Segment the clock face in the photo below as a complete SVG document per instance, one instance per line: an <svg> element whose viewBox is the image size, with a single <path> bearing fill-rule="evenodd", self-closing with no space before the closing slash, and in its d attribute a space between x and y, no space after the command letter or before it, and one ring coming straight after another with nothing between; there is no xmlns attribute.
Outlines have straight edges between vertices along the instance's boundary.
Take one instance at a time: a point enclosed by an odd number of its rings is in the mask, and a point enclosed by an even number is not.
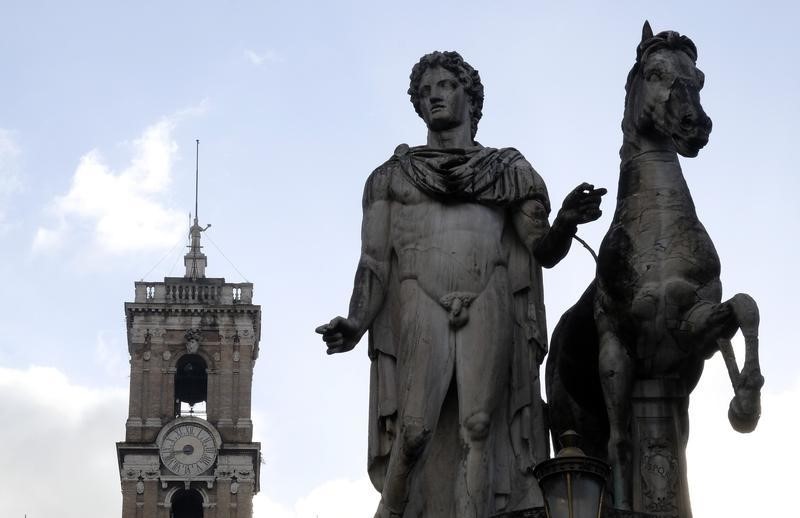
<svg viewBox="0 0 800 518"><path fill-rule="evenodd" d="M160 449L160 456L165 466L174 474L182 476L190 476L202 473L211 467L217 455L217 447L214 438L206 428L196 423L184 422L174 425L164 436Z"/></svg>

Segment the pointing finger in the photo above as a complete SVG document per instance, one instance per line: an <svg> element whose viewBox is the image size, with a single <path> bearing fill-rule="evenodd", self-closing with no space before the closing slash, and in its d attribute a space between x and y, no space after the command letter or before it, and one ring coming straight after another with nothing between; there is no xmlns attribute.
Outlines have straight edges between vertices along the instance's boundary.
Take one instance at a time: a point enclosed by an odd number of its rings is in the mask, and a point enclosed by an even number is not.
<svg viewBox="0 0 800 518"><path fill-rule="evenodd" d="M325 324L318 326L315 330L316 333L321 334L325 334L330 328L330 324Z"/></svg>

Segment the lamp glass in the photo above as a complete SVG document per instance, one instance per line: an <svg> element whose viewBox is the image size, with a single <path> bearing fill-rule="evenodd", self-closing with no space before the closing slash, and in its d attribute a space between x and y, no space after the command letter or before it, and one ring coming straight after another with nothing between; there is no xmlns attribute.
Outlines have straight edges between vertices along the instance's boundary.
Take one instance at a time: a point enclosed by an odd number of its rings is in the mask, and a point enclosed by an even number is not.
<svg viewBox="0 0 800 518"><path fill-rule="evenodd" d="M574 470L557 472L543 478L540 482L545 498L545 505L548 518L598 518L602 503L604 484L603 478L593 473Z"/></svg>
<svg viewBox="0 0 800 518"><path fill-rule="evenodd" d="M542 489L545 499L546 511L548 518L563 518L571 517L569 506L569 473L562 473L552 475L541 481Z"/></svg>
<svg viewBox="0 0 800 518"><path fill-rule="evenodd" d="M586 473L577 472L571 474L572 480L572 506L573 512L569 518L598 518L598 503L602 502L603 481L595 475Z"/></svg>

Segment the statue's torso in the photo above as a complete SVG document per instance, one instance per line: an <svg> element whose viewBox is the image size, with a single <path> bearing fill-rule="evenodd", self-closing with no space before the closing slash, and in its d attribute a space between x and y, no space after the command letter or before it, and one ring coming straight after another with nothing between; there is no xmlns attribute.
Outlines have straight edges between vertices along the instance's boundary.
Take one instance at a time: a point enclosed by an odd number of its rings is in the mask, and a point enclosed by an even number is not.
<svg viewBox="0 0 800 518"><path fill-rule="evenodd" d="M411 184L400 174L394 174L390 184L391 223L390 234L392 247L397 256L398 273L401 280L415 278L422 288L436 299L453 292L464 292L481 293L496 273L499 266L505 266L507 254L502 247L502 236L506 221L506 209L474 203L444 203L425 194ZM507 282L504 272L502 282Z"/></svg>

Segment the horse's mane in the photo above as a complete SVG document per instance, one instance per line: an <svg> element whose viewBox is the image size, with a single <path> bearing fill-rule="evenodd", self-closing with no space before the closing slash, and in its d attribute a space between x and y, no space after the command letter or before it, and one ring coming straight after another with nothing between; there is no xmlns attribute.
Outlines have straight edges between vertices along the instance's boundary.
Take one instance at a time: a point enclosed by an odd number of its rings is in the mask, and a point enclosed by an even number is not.
<svg viewBox="0 0 800 518"><path fill-rule="evenodd" d="M638 75L641 68L651 54L659 50L665 49L683 51L696 63L697 57L697 50L695 45L691 39L674 31L663 31L654 36L643 39L637 47L637 55L636 60L627 77L625 89L626 90L625 105L627 107L633 82Z"/></svg>

